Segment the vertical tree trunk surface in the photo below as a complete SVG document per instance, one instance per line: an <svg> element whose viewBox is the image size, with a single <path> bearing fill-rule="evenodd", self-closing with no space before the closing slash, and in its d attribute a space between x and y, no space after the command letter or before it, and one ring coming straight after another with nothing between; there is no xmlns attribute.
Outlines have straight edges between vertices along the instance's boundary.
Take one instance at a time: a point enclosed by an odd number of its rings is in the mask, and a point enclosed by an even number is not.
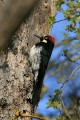
<svg viewBox="0 0 80 120"><path fill-rule="evenodd" d="M52 15L53 16L54 16L56 12L53 0L40 0L39 4L34 10L31 14L29 18L24 20L20 27L15 34L11 39L11 42L9 42L9 46L8 53L1 52L0 57L0 120L10 120L15 119L15 114L17 111L21 111L26 110L27 114L31 113L31 103L33 87L33 76L29 63L29 51L32 46L37 42L37 40L34 36L34 34L42 35L46 35L49 34L48 23L48 17ZM29 120L32 118L28 118L25 120ZM2 4L5 4L5 0L4 3ZM15 17L14 19L16 19ZM18 119L20 119L19 117ZM5 34L4 35L5 37Z"/></svg>

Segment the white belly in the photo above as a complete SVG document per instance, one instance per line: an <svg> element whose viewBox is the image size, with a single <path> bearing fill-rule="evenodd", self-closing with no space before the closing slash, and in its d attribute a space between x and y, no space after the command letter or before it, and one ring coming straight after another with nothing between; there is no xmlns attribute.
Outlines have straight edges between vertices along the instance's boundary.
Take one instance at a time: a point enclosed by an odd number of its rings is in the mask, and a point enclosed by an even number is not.
<svg viewBox="0 0 80 120"><path fill-rule="evenodd" d="M35 72L35 81L36 79L37 78L40 65L41 59L41 54L40 54L42 47L37 47L39 48L35 47L35 45L31 48L30 53L30 61L33 72Z"/></svg>

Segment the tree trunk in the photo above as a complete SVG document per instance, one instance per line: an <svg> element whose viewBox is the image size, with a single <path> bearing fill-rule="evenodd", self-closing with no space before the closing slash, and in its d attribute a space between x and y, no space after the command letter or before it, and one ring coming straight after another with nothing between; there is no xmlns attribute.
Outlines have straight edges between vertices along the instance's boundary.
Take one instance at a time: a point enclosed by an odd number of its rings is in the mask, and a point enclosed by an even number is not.
<svg viewBox="0 0 80 120"><path fill-rule="evenodd" d="M29 63L29 51L32 46L37 42L37 40L34 36L34 34L43 35L49 34L48 21L48 17L52 15L53 16L54 16L56 12L53 0L40 0L39 4L34 10L31 14L29 18L24 20L20 27L10 41L8 45L8 51L1 52L0 59L0 120L10 120L15 119L15 114L17 114L17 111L22 111L23 113L25 110L28 115L29 113L30 115L32 106L31 105L32 96L33 86L33 76ZM29 120L32 118L28 118L25 120ZM19 120L21 119L19 118L18 118Z"/></svg>

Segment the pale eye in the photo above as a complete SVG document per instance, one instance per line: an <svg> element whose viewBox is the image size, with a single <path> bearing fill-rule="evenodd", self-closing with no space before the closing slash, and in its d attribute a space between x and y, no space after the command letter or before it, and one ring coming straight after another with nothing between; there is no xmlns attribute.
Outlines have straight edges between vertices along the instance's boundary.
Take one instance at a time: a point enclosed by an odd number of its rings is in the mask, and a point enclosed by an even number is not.
<svg viewBox="0 0 80 120"><path fill-rule="evenodd" d="M47 40L49 39L48 36L45 36L44 39Z"/></svg>

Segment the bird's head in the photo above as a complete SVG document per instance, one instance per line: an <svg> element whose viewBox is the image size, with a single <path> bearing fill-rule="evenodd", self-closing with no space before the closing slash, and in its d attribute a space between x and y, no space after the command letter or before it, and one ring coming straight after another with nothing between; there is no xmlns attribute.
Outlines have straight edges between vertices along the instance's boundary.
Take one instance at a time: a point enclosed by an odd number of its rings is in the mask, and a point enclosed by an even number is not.
<svg viewBox="0 0 80 120"><path fill-rule="evenodd" d="M55 41L54 37L53 37L49 35L45 36L41 36L41 37L37 35L34 35L39 38L41 42L46 43L50 43L54 44L55 42Z"/></svg>

